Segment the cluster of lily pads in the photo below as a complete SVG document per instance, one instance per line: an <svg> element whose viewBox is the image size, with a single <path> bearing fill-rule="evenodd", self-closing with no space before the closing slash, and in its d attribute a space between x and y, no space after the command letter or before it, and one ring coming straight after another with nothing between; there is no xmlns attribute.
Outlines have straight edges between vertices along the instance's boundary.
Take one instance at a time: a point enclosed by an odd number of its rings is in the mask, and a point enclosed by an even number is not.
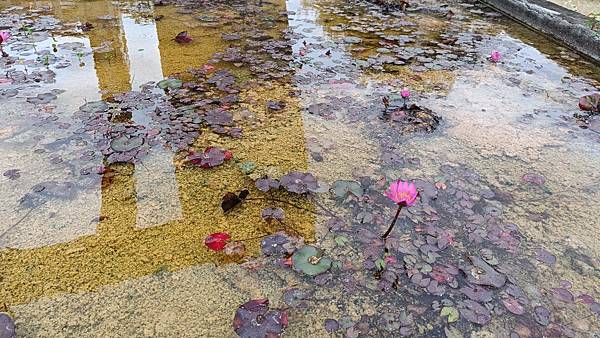
<svg viewBox="0 0 600 338"><path fill-rule="evenodd" d="M513 332L529 332L529 336L571 335L573 331L552 315L552 308L569 306L576 300L567 287L525 292L512 275L535 269L531 261L522 257L522 236L516 225L503 220L501 204L511 203L512 199L509 194L488 185L475 173L466 167L445 165L440 168L441 175L435 181L393 182L386 191L386 182L376 182L366 176L357 180L340 180L332 184L327 195L318 191L318 180L309 173L292 172L277 180L269 177L256 180L256 186L263 192L282 188L291 193L312 195L328 199L352 213L344 215L332 215L327 222L334 246L326 238L315 244L304 245L303 240L281 231L263 238L261 244L263 257L258 259L272 262L274 267L289 267L311 279L300 289L289 289L303 295L302 306L309 306L315 288L327 287L374 299L385 297L386 303L403 310L398 313L382 311L353 323L341 323L346 319L327 318L323 324L326 330L333 331L344 329L347 335L397 332L402 336L425 334L420 328L427 325L435 326L428 332L444 332L449 335L467 331L470 324L487 325L494 318L516 316L518 320ZM260 329L260 325L241 315L243 307L236 314L234 325L238 334ZM224 250L232 238L227 234L211 234L204 243L212 250ZM553 265L557 258L545 249L538 249L536 260ZM576 298L597 313L599 304L587 294L582 294ZM391 218L390 203L400 207L385 235L381 233ZM283 217L283 212L270 207L262 215L276 218ZM280 334L287 325L276 325L271 333ZM298 306L297 301L289 301L290 309ZM398 217L400 225L391 231ZM551 299L541 298L542 294L549 294Z"/></svg>

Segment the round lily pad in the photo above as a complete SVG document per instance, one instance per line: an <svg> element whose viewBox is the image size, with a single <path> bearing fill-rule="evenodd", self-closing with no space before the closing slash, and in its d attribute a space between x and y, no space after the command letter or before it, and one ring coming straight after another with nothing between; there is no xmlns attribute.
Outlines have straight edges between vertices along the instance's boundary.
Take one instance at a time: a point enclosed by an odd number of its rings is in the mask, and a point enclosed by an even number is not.
<svg viewBox="0 0 600 338"><path fill-rule="evenodd" d="M315 276L322 273L327 271L331 268L332 260L328 258L322 256L322 251L314 246L307 245L298 250L292 255L292 259L293 267L295 270L311 276Z"/></svg>
<svg viewBox="0 0 600 338"><path fill-rule="evenodd" d="M119 152L127 152L135 149L143 145L144 140L140 137L132 137L130 138L126 136L119 136L111 141L110 146L114 151Z"/></svg>
<svg viewBox="0 0 600 338"><path fill-rule="evenodd" d="M339 180L334 182L330 190L335 197L339 199L344 199L351 195L358 197L362 196L364 194L364 190L358 182L349 180Z"/></svg>
<svg viewBox="0 0 600 338"><path fill-rule="evenodd" d="M182 87L183 83L181 80L171 78L167 78L162 80L157 83L157 87L164 90L165 89L177 89L181 87Z"/></svg>

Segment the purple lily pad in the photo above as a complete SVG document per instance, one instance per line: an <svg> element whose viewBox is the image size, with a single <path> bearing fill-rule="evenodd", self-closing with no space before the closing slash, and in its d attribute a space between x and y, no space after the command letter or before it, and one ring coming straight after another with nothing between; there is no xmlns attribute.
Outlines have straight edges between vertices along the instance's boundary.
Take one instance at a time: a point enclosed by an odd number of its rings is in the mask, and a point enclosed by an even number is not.
<svg viewBox="0 0 600 338"><path fill-rule="evenodd" d="M544 249L540 249L536 251L536 259L548 265L554 265L556 262L556 256Z"/></svg>
<svg viewBox="0 0 600 338"><path fill-rule="evenodd" d="M511 297L508 297L501 300L506 309L508 310L512 313L517 315L521 315L525 313L525 311L522 305L515 298Z"/></svg>
<svg viewBox="0 0 600 338"><path fill-rule="evenodd" d="M269 303L268 299L255 299L247 302L241 305L236 312L233 321L233 326L236 333L243 338L266 337L280 337L282 333L288 324L288 316L286 310L269 310Z"/></svg>
<svg viewBox="0 0 600 338"><path fill-rule="evenodd" d="M577 298L580 302L584 304L588 304L588 305L593 303L594 302L595 302L594 298L589 295L585 294L580 294Z"/></svg>
<svg viewBox="0 0 600 338"><path fill-rule="evenodd" d="M324 324L325 330L330 333L337 331L340 327L338 322L334 319L325 319Z"/></svg>
<svg viewBox="0 0 600 338"><path fill-rule="evenodd" d="M256 180L255 184L256 186L260 191L267 192L272 189L277 189L280 187L280 183L276 180L271 178L266 177L268 178L263 178Z"/></svg>
<svg viewBox="0 0 600 338"><path fill-rule="evenodd" d="M3 173L3 177L4 176L11 180L15 180L21 177L19 169L9 169Z"/></svg>
<svg viewBox="0 0 600 338"><path fill-rule="evenodd" d="M459 304L460 313L463 317L471 322L481 325L487 324L491 319L491 314L487 308L476 302L471 300L466 300Z"/></svg>
<svg viewBox="0 0 600 338"><path fill-rule="evenodd" d="M262 253L267 256L276 255L289 254L293 253L294 249L292 245L290 237L283 232L278 232L274 234L266 237L261 241L261 245Z"/></svg>
<svg viewBox="0 0 600 338"><path fill-rule="evenodd" d="M471 273L469 273L467 278L470 283L479 285L492 286L498 288L503 286L506 282L506 276L497 272L494 268L489 265L482 259L476 256L468 256L475 268L476 268L483 272L475 276Z"/></svg>
<svg viewBox="0 0 600 338"><path fill-rule="evenodd" d="M460 291L464 294L470 299L474 301L481 302L486 302L491 301L493 296L493 292L482 287L476 285L471 287L467 286L460 288Z"/></svg>
<svg viewBox="0 0 600 338"><path fill-rule="evenodd" d="M560 301L567 303L573 303L574 301L574 297L572 293L568 290L564 288L554 288L550 290L552 290L552 294L554 298Z"/></svg>
<svg viewBox="0 0 600 338"><path fill-rule="evenodd" d="M209 147L202 153L193 153L188 156L189 161L204 168L210 168L218 166L224 163L224 161L230 159L232 156L231 152L215 147Z"/></svg>
<svg viewBox="0 0 600 338"><path fill-rule="evenodd" d="M287 191L299 194L302 194L319 189L318 183L315 177L310 173L304 173L296 171L293 171L282 177L280 181L281 184Z"/></svg>
<svg viewBox="0 0 600 338"><path fill-rule="evenodd" d="M264 220L268 221L272 221L274 220L282 222L284 220L285 216L284 210L280 208L273 208L269 207L264 209L263 210L261 216Z"/></svg>
<svg viewBox="0 0 600 338"><path fill-rule="evenodd" d="M546 308L542 306L536 306L534 309L534 317L537 322L541 325L543 326L547 326L550 322L550 315L551 315L550 311Z"/></svg>

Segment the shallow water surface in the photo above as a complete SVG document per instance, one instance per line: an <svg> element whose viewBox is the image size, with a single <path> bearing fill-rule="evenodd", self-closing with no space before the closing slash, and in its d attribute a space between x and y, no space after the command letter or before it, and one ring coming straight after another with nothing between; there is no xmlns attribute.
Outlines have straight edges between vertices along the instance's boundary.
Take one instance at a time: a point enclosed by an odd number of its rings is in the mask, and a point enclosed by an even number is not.
<svg viewBox="0 0 600 338"><path fill-rule="evenodd" d="M9 56L0 59L0 152L0 202L0 305L15 319L18 336L236 336L257 336L260 329L243 315L232 324L238 306L252 299L268 298L278 321L269 323L271 332L291 336L521 336L590 336L599 331L598 220L600 216L600 119L578 110L578 97L598 91L599 66L472 1L422 2L405 12L392 12L362 1L186 1L28 1L4 1L0 25L14 36L2 45ZM397 208L383 193L396 178L415 181L420 195L415 205L401 210L399 220L385 244L381 239ZM225 231L246 249L213 251L203 244L207 235ZM221 202L232 201L245 189L250 194L228 211ZM302 262L302 254L314 246L323 251ZM193 39L185 43L174 38L183 30ZM503 55L499 63L488 59L494 49ZM408 101L399 96L402 87L411 91Z"/></svg>

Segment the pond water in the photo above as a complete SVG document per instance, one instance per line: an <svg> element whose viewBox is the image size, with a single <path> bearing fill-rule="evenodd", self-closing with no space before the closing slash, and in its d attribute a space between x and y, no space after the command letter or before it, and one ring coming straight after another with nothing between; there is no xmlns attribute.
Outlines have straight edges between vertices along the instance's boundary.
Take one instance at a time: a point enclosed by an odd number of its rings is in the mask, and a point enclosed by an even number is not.
<svg viewBox="0 0 600 338"><path fill-rule="evenodd" d="M410 336L589 337L600 331L599 241L600 197L600 119L578 110L578 98L598 91L599 66L473 1L423 1L398 13L361 1L215 1L193 0L121 1L4 0L0 27L14 36L1 44L8 56L0 59L0 189L0 309L15 319L17 336L191 336L198 337L263 336L267 332L289 336ZM420 193L415 205L404 208L385 244L381 238L398 209L383 193L394 179L414 181ZM211 250L205 237L225 231L232 238L225 250ZM262 302L243 304L253 299L269 299L270 313ZM492 50L501 52L498 63L488 59ZM407 101L400 96L403 87L411 92Z"/></svg>

